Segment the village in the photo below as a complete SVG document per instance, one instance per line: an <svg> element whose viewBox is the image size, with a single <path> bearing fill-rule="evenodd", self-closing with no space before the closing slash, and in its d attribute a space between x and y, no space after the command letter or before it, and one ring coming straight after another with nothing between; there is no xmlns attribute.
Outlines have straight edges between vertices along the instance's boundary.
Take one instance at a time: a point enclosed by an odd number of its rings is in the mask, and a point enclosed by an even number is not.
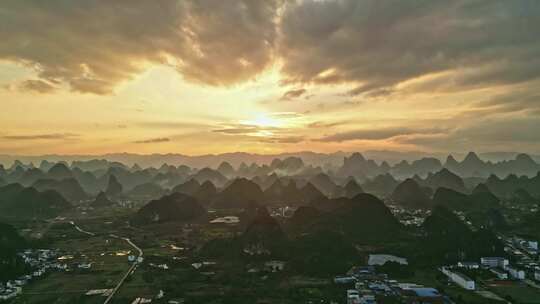
<svg viewBox="0 0 540 304"><path fill-rule="evenodd" d="M513 300L511 296L505 295L504 288L516 288L527 293L532 292L540 296L540 270L538 256L538 242L513 236L504 238L505 250L511 258L501 257L483 257L478 261L463 261L453 265L442 266L436 270L445 276L446 285L455 286L462 290L458 293L466 292L504 303ZM432 304L445 303L454 303L448 295L434 287L421 284L395 280L386 274L376 271L376 266L382 266L388 263L406 266L409 262L404 258L387 254L370 254L368 261L368 266L354 267L345 274L334 278L334 284L353 287L346 290L347 304L367 304L386 303L390 298L398 299L404 303L428 303Z"/></svg>
<svg viewBox="0 0 540 304"><path fill-rule="evenodd" d="M13 280L8 281L4 284L0 282L0 300L7 300L13 298L22 293L23 287L31 281L33 280L37 280L48 272L55 271L67 271L69 267L58 258L59 254L58 251L46 249L35 250L29 249L19 253L19 255L32 271Z"/></svg>

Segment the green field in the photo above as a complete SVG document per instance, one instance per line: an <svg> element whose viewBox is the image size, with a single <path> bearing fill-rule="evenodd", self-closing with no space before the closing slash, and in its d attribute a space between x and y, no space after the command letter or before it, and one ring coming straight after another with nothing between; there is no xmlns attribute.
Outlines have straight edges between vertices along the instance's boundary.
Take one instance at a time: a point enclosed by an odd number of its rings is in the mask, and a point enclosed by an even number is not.
<svg viewBox="0 0 540 304"><path fill-rule="evenodd" d="M536 304L540 303L540 290L532 287L522 282L510 282L503 284L494 284L489 286L490 290L502 297L508 299L514 303L532 304Z"/></svg>

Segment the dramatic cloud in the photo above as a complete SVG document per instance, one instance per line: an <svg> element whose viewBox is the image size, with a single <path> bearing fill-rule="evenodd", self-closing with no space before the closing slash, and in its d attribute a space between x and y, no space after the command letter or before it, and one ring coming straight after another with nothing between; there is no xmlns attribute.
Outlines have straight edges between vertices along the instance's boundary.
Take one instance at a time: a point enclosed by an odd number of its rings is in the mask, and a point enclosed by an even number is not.
<svg viewBox="0 0 540 304"><path fill-rule="evenodd" d="M181 121L145 121L136 123L136 125L144 128L161 129L194 129L207 128L210 126L205 124L197 122Z"/></svg>
<svg viewBox="0 0 540 304"><path fill-rule="evenodd" d="M478 106L487 107L491 107L493 112L531 112L533 115L540 110L540 94L537 89L540 85L540 82L534 82L528 85L514 88L509 92L493 96L484 101L477 103Z"/></svg>
<svg viewBox="0 0 540 304"><path fill-rule="evenodd" d="M306 89L300 88L301 89L296 89L290 90L286 92L282 95L281 100L285 100L284 101L293 99L298 98L304 95L307 91Z"/></svg>
<svg viewBox="0 0 540 304"><path fill-rule="evenodd" d="M78 134L66 133L52 133L50 134L43 134L21 135L8 135L2 136L3 139L10 140L21 141L42 140L60 140L73 139L79 137L79 135Z"/></svg>
<svg viewBox="0 0 540 304"><path fill-rule="evenodd" d="M385 1L375 0L297 1L285 2L280 0L258 1L243 0L233 1L206 0L192 1L164 0L157 2L141 0L38 1L3 0L0 4L0 59L19 62L36 70L41 81L66 83L75 91L109 94L118 83L132 78L150 63L165 63L173 66L188 80L211 85L228 85L248 80L275 61L282 62L285 81L291 83L314 83L325 84L350 83L357 86L351 93L375 97L390 95L398 84L427 75L438 75L418 88L426 89L516 83L538 78L540 74L540 47L537 42L540 31L540 2L532 0L508 1L474 0L448 1ZM296 89L285 93L282 99L294 99L306 93L304 89Z"/></svg>
<svg viewBox="0 0 540 304"><path fill-rule="evenodd" d="M263 139L264 142L275 144L294 144L299 143L305 141L305 137L301 136L286 136L282 137L274 137Z"/></svg>
<svg viewBox="0 0 540 304"><path fill-rule="evenodd" d="M52 84L48 82L41 80L26 80L24 81L18 85L18 89L25 91L31 91L39 93L50 93L56 90L56 87Z"/></svg>
<svg viewBox="0 0 540 304"><path fill-rule="evenodd" d="M189 153L238 149L265 149L264 144L291 144L287 149L352 150L359 147L418 149L477 149L493 150L526 148L540 152L540 139L535 132L540 124L540 0L457 0L405 1L383 0L232 0L108 0L1 0L0 6L0 84L4 109L2 142L15 146L33 146L36 151L45 149L44 142L24 141L78 138L61 132L67 130L84 135L85 141L72 146L70 152L134 149L167 149L169 145L139 145L133 144L163 142L169 138L153 138L164 135L184 144ZM88 126L97 121L104 126L128 125L98 136ZM47 125L44 134L28 135L16 133L36 125ZM85 96L66 94L66 90L111 96ZM128 138L112 148L106 138ZM82 117L71 117L71 107L85 112ZM51 141L57 150L68 149ZM29 93L49 94L38 97ZM232 86L225 89L214 86Z"/></svg>
<svg viewBox="0 0 540 304"><path fill-rule="evenodd" d="M540 117L497 117L484 119L480 119L444 133L432 134L413 134L398 137L394 140L402 144L413 145L425 150L450 151L470 150L471 148L475 148L479 150L496 151L503 151L512 147L521 151L527 150L531 150L535 151L540 149L540 133L535 131L540 125Z"/></svg>
<svg viewBox="0 0 540 304"><path fill-rule="evenodd" d="M349 82L358 85L352 94L370 93L377 95L390 93L397 84L429 74L462 70L466 73L452 73L443 79L455 87L520 82L538 78L540 74L540 46L537 41L540 34L540 3L536 1L416 1L343 0L339 1L301 1L288 6L282 19L279 53L284 60L283 71L290 82L297 82L328 84Z"/></svg>
<svg viewBox="0 0 540 304"><path fill-rule="evenodd" d="M309 128L319 129L320 128L325 129L334 127L344 125L351 122L345 121L326 122L320 121L316 121L311 123L310 123L306 126Z"/></svg>
<svg viewBox="0 0 540 304"><path fill-rule="evenodd" d="M140 144L145 144L160 143L167 142L171 141L170 138L152 138L154 139L150 139L144 140L136 141L133 143Z"/></svg>
<svg viewBox="0 0 540 304"><path fill-rule="evenodd" d="M66 83L75 91L103 94L111 93L118 83L132 78L144 69L146 63L166 63L174 66L186 79L212 85L227 85L247 80L264 69L271 60L276 32L275 22L278 5L275 1L219 1L211 0L193 1L161 0L157 2L142 0L117 0L112 2L105 0L72 1L56 0L48 1L30 0L26 1L5 0L0 2L0 59L18 62L35 69L41 81Z"/></svg>
<svg viewBox="0 0 540 304"><path fill-rule="evenodd" d="M293 144L302 142L306 140L305 136L291 134L293 130L286 128L282 128L267 126L260 126L244 124L232 124L219 129L212 130L213 133L219 133L240 139L273 144ZM281 115L284 117L290 117L295 113L276 113L276 115Z"/></svg>
<svg viewBox="0 0 540 304"><path fill-rule="evenodd" d="M365 129L349 131L325 136L316 140L316 141L327 142L339 142L355 140L383 140L392 138L403 135L420 134L437 134L445 132L445 130L436 128L428 129L414 129L406 127L390 127L392 128L369 129Z"/></svg>
<svg viewBox="0 0 540 304"><path fill-rule="evenodd" d="M217 129L211 131L217 133L230 134L243 134L245 135L254 134L264 129L260 127L252 125L236 125L232 126L229 126L225 128Z"/></svg>

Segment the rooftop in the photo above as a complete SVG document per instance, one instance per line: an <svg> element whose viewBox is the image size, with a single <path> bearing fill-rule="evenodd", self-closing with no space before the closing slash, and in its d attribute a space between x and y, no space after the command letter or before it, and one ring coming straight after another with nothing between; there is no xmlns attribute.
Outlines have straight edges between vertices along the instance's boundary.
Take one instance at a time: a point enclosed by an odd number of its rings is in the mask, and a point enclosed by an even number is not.
<svg viewBox="0 0 540 304"><path fill-rule="evenodd" d="M441 295L438 290L434 288L422 287L420 288L411 288L410 290L414 292L418 297L440 297Z"/></svg>

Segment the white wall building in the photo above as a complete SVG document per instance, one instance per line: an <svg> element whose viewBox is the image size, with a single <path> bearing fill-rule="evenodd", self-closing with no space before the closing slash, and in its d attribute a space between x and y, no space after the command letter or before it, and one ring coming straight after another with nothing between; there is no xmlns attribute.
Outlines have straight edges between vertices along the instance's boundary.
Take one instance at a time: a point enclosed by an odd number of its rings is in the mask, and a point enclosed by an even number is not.
<svg viewBox="0 0 540 304"><path fill-rule="evenodd" d="M445 267L442 267L441 270L449 279L458 285L465 289L470 290L475 290L475 281L474 281L465 275L458 272L453 271Z"/></svg>
<svg viewBox="0 0 540 304"><path fill-rule="evenodd" d="M502 257L482 257L480 261L481 261L481 265L485 267L494 268L499 267L505 269L509 264L509 260Z"/></svg>
<svg viewBox="0 0 540 304"><path fill-rule="evenodd" d="M398 263L402 265L406 265L409 263L408 262L406 258L398 257L393 255L383 254L370 254L369 257L368 261L368 265L372 266L375 265L383 265L387 262L393 262Z"/></svg>

